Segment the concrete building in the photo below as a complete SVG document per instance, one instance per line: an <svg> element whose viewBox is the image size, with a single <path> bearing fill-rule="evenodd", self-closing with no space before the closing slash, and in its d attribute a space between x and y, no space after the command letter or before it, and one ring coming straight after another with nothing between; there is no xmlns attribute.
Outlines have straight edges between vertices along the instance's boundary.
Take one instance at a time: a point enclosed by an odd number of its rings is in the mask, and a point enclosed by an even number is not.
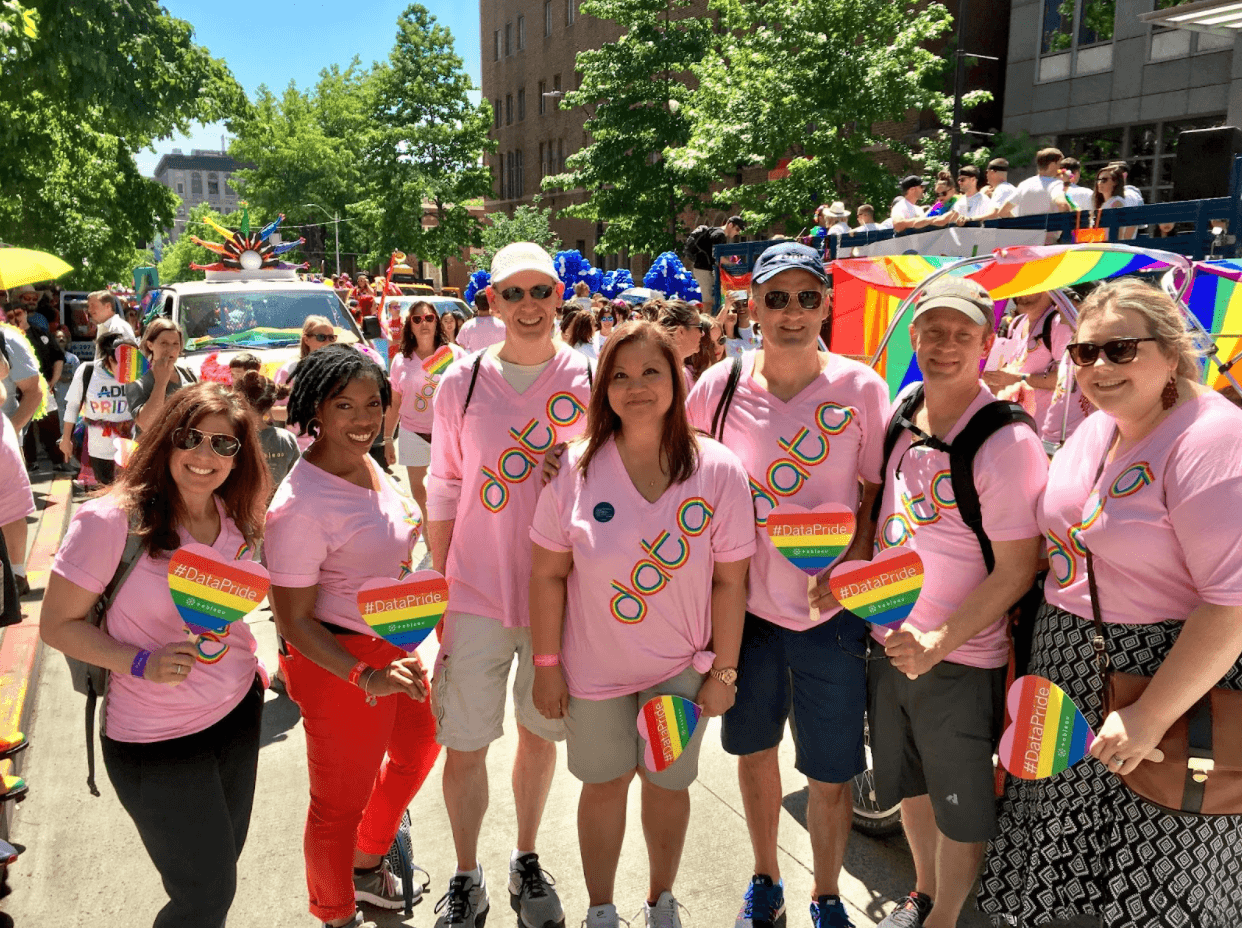
<svg viewBox="0 0 1242 928"><path fill-rule="evenodd" d="M1092 175L1110 160L1126 160L1131 166L1130 183L1140 188L1147 202L1171 201L1177 138L1183 130L1242 124L1242 63L1233 31L1197 32L1144 21L1144 14L1172 15L1178 7L1194 8L1209 5L1168 0L1012 0L1003 126L1006 132L1026 131L1041 142L1049 142L1082 160L1085 174Z"/></svg>
<svg viewBox="0 0 1242 928"><path fill-rule="evenodd" d="M238 209L238 194L230 182L233 172L246 166L220 151L195 149L187 156L178 149L173 149L172 153L161 156L154 172L155 179L173 191L181 200L172 229L167 236L169 241L175 241L184 231L190 210L199 203L205 202L218 212L225 214Z"/></svg>

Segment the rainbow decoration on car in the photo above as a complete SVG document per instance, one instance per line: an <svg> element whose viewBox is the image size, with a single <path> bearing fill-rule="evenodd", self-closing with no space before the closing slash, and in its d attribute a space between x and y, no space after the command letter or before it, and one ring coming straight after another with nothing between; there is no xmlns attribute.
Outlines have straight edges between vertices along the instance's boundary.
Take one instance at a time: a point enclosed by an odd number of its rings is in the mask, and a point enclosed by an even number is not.
<svg viewBox="0 0 1242 928"><path fill-rule="evenodd" d="M416 572L397 580L379 578L365 582L357 593L357 604L361 617L376 635L411 654L438 624L447 609L448 601L448 588L444 577L435 571L425 570Z"/></svg>
<svg viewBox="0 0 1242 928"><path fill-rule="evenodd" d="M115 378L119 384L128 384L137 382L151 369L146 357L136 345L122 343L117 346L114 353L116 371Z"/></svg>
<svg viewBox="0 0 1242 928"><path fill-rule="evenodd" d="M442 374L452 364L454 357L452 349L446 344L422 362L423 369L428 377L436 377Z"/></svg>
<svg viewBox="0 0 1242 928"><path fill-rule="evenodd" d="M1208 333L1214 336L1217 349L1217 359L1225 363L1242 352L1242 259L1196 262L1194 275L1190 289L1183 299L1187 307ZM1209 367L1204 381L1215 390L1223 390L1229 381L1213 367Z"/></svg>
<svg viewBox="0 0 1242 928"><path fill-rule="evenodd" d="M1007 697L1007 707L1013 722L1003 733L999 749L999 761L1009 773L1021 779L1032 780L1047 778L1063 771L1086 757L1095 737L1081 711L1060 687L1042 676L1028 675L1016 679L1010 686Z"/></svg>
<svg viewBox="0 0 1242 928"><path fill-rule="evenodd" d="M783 503L769 513L766 522L766 530L773 545L779 553L800 570L810 576L816 576L838 559L850 545L855 529L855 515L849 508L842 505L828 504L809 510L793 504Z"/></svg>
<svg viewBox="0 0 1242 928"><path fill-rule="evenodd" d="M647 769L658 773L668 768L684 753L700 721L701 710L692 700L676 695L665 695L652 698L641 707L637 720L638 732L645 743L644 762Z"/></svg>
<svg viewBox="0 0 1242 928"><path fill-rule="evenodd" d="M248 204L241 202L242 216L240 228L235 231L224 228L208 217L201 220L226 239L224 243L208 242L193 235L189 236L193 242L221 256L221 260L213 264L203 265L193 263L189 266L194 270L215 271L255 271L267 269L295 270L309 268L308 264L291 264L276 259L281 255L298 247L305 242L304 237L277 245L271 243L270 238L285 218L284 214L257 232L251 234Z"/></svg>
<svg viewBox="0 0 1242 928"><path fill-rule="evenodd" d="M893 629L901 624L913 609L923 586L924 570L921 558L913 549L898 546L881 551L872 561L847 561L837 566L830 575L830 589L841 606L869 624Z"/></svg>
<svg viewBox="0 0 1242 928"><path fill-rule="evenodd" d="M168 566L168 582L173 601L188 630L195 635L217 634L225 631L230 624L251 612L266 596L270 587L270 579L265 567L253 561L227 561L207 545L192 542L174 552Z"/></svg>

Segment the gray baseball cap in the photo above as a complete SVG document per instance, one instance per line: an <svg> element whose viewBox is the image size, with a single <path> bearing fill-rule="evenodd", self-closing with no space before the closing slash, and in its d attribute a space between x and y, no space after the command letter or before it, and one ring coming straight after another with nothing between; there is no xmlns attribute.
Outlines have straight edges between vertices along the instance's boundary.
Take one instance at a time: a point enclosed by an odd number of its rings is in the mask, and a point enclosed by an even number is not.
<svg viewBox="0 0 1242 928"><path fill-rule="evenodd" d="M948 308L961 312L977 324L991 327L994 323L994 303L987 290L976 282L967 278L946 277L937 281L919 295L912 316L912 321L928 310L936 308Z"/></svg>

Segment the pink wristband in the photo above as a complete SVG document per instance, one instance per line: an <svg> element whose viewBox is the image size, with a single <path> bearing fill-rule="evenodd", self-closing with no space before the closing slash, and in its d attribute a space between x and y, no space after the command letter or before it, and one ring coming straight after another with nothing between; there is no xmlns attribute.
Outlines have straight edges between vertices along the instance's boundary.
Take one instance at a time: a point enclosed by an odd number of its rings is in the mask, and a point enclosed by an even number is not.
<svg viewBox="0 0 1242 928"><path fill-rule="evenodd" d="M537 654L533 656L533 664L537 667L554 667L560 665L560 654Z"/></svg>

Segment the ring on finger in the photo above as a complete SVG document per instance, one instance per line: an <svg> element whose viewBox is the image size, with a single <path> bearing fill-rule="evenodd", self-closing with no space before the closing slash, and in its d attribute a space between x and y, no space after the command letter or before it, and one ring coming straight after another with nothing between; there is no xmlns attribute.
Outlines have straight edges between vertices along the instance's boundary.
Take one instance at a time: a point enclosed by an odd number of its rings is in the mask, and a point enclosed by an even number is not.
<svg viewBox="0 0 1242 928"><path fill-rule="evenodd" d="M1110 761L1110 766L1120 767L1124 765L1125 762L1124 759L1116 755L1114 755Z"/></svg>

